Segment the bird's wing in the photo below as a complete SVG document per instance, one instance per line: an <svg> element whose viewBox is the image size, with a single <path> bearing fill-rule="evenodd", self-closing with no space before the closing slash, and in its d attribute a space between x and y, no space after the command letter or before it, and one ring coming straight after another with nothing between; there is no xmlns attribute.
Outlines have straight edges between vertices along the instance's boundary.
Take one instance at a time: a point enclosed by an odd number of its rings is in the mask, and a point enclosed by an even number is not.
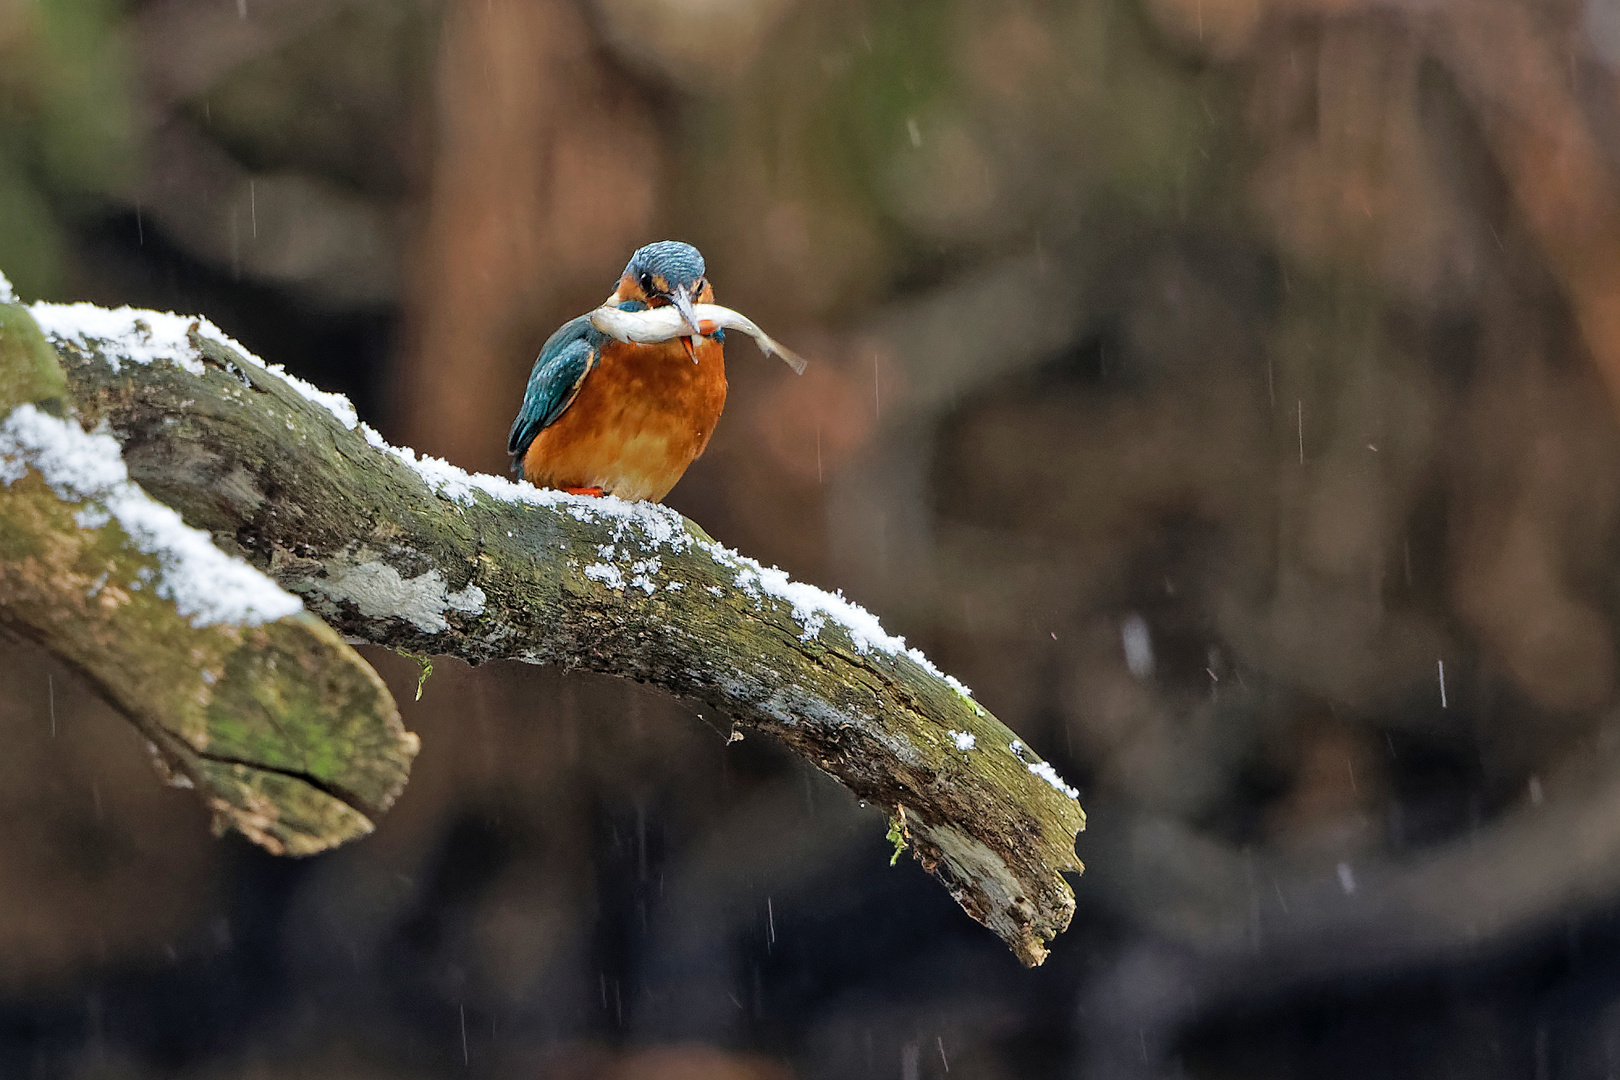
<svg viewBox="0 0 1620 1080"><path fill-rule="evenodd" d="M529 446L541 430L553 423L565 412L576 396L586 377L599 360L600 335L591 328L588 317L579 317L560 327L544 345L529 378L522 406L510 429L508 447L515 469L521 469L522 460Z"/></svg>

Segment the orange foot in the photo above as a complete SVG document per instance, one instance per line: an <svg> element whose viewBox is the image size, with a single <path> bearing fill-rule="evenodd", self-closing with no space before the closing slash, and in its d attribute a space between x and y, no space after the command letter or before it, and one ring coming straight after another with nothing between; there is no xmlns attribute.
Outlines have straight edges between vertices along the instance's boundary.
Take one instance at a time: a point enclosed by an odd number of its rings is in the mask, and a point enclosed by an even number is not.
<svg viewBox="0 0 1620 1080"><path fill-rule="evenodd" d="M566 487L562 489L567 493L571 494L595 497L602 497L606 494L600 486L591 486L589 487Z"/></svg>

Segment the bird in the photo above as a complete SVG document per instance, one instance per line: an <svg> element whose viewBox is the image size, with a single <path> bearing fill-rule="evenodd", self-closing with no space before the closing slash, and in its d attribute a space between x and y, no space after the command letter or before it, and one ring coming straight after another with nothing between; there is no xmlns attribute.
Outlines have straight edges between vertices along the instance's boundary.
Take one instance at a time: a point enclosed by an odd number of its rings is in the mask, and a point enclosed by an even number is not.
<svg viewBox="0 0 1620 1080"><path fill-rule="evenodd" d="M535 485L581 495L613 495L631 501L661 501L705 449L723 411L727 394L722 329L649 344L617 340L593 327L589 314L565 322L544 344L530 374L521 406L509 432L508 447L514 470ZM631 257L604 306L631 312L673 305L693 331L699 327L692 305L715 303L702 253L681 241L661 241L641 247Z"/></svg>

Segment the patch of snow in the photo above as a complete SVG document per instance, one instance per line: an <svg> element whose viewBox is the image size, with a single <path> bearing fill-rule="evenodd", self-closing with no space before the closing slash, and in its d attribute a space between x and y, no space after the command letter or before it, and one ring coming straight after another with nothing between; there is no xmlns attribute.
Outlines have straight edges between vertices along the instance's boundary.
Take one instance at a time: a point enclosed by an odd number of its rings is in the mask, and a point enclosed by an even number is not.
<svg viewBox="0 0 1620 1080"><path fill-rule="evenodd" d="M833 594L804 583L794 581L783 571L775 567L768 567L717 544L705 545L715 561L734 570L734 586L756 601L769 597L790 603L793 617L801 626L801 641L814 640L830 619L845 631L856 651L864 655L875 649L892 656L912 651L918 659L922 654L906 648L904 639L885 633L874 615L844 598L841 593Z"/></svg>
<svg viewBox="0 0 1620 1080"><path fill-rule="evenodd" d="M886 633L875 616L843 596L842 592L830 593L810 585L792 580L780 569L763 565L717 543L707 543L702 546L716 562L734 572L733 585L758 603L769 597L790 604L792 617L801 625L801 641L813 640L831 622L845 631L857 653L865 655L874 650L895 657L906 656L932 675L945 681L979 713L983 711L971 698L971 691L959 681L944 674L919 650L906 645L904 638Z"/></svg>
<svg viewBox="0 0 1620 1080"><path fill-rule="evenodd" d="M641 589L649 596L653 595L657 587L654 578L662 569L662 559L655 555L642 559L631 559L627 570L611 562L619 553L619 546L615 544L597 544L596 548L603 561L591 564L583 570L586 577L598 581L615 590L622 590L627 587Z"/></svg>
<svg viewBox="0 0 1620 1080"><path fill-rule="evenodd" d="M392 446L369 424L358 425L367 442L375 448L391 454L413 469L436 495L469 506L476 505L478 493L508 504L539 506L565 511L581 522L611 526L615 542L638 541L644 547L667 548L676 553L686 550L694 541L679 513L660 504L642 501L629 502L610 495L598 497L570 494L559 490L538 488L529 483L483 473L470 473L439 458L418 455L412 448Z"/></svg>
<svg viewBox="0 0 1620 1080"><path fill-rule="evenodd" d="M653 595L657 588L654 578L662 569L662 560L657 556L632 560L627 571L607 560L613 560L619 552L616 544L598 544L596 549L604 561L591 564L583 571L588 578L599 581L613 589L640 588L649 596Z"/></svg>
<svg viewBox="0 0 1620 1080"><path fill-rule="evenodd" d="M111 519L110 513L100 506L91 504L81 507L74 515L75 524L81 529L88 530L96 530L107 524Z"/></svg>
<svg viewBox="0 0 1620 1080"><path fill-rule="evenodd" d="M1020 740L1013 740L1009 745L1009 749L1020 762L1024 764L1030 773L1044 780L1057 791L1071 799L1078 800L1079 791L1065 782L1050 764L1044 761L1030 762L1025 760L1024 755L1025 749Z"/></svg>
<svg viewBox="0 0 1620 1080"><path fill-rule="evenodd" d="M143 364L169 360L194 375L203 374L202 356L189 340L189 329L195 325L199 334L234 350L247 362L278 376L308 401L329 411L346 429L354 430L359 422L355 408L344 395L323 391L286 371L282 365L266 363L205 318L127 307L107 309L89 303L57 304L39 302L28 309L47 337L73 343L89 351L99 344L102 355L116 373L125 362Z"/></svg>
<svg viewBox="0 0 1620 1080"><path fill-rule="evenodd" d="M54 418L28 403L14 408L0 425L0 482L8 487L33 467L53 492L63 500L87 503L75 516L84 528L115 519L138 550L157 559L160 569L155 585L156 594L175 603L177 610L195 627L223 624L256 625L301 611L303 603L246 562L216 548L206 532L187 526L176 511L155 501L129 479L118 442L109 435L86 433L76 422Z"/></svg>
<svg viewBox="0 0 1620 1080"><path fill-rule="evenodd" d="M649 558L632 563L631 570L632 575L630 582L631 587L642 588L649 597L655 592L656 586L652 578L661 571L661 559L654 556Z"/></svg>
<svg viewBox="0 0 1620 1080"><path fill-rule="evenodd" d="M379 432L368 423L360 422L359 429L366 442L375 448L387 452L393 452L395 448L384 439Z"/></svg>
<svg viewBox="0 0 1620 1080"><path fill-rule="evenodd" d="M615 539L622 540L632 537L653 548L666 547L677 553L688 549L694 541L679 513L660 504L645 501L629 502L610 495L601 497L577 496L559 492L544 492L526 483L509 486L521 488L524 492L559 497L560 502L553 501L551 505L560 505L578 521L613 526Z"/></svg>
<svg viewBox="0 0 1620 1080"><path fill-rule="evenodd" d="M1078 800L1079 793L1077 789L1066 783L1049 763L1042 761L1026 765L1030 772L1044 780L1052 787L1059 792L1074 800Z"/></svg>
<svg viewBox="0 0 1620 1080"><path fill-rule="evenodd" d="M976 744L976 737L971 733L952 730L947 733L958 750L964 752L973 750Z"/></svg>
<svg viewBox="0 0 1620 1080"><path fill-rule="evenodd" d="M311 384L289 373L280 364L267 364L248 354L259 365L279 376L307 400L326 409L348 430L354 430L359 424L358 414L352 403L346 396L340 393L323 391Z"/></svg>
<svg viewBox="0 0 1620 1080"><path fill-rule="evenodd" d="M129 480L119 445L110 435L85 433L78 425L46 414L30 403L14 408L0 427L0 477L7 485L22 477L30 466L39 471L52 491L64 500L83 501L102 496Z"/></svg>
<svg viewBox="0 0 1620 1080"><path fill-rule="evenodd" d="M30 313L46 337L72 343L85 350L93 350L99 343L103 357L116 373L126 362L146 365L161 361L171 361L196 376L203 372L201 355L189 340L188 332L194 322L206 336L224 338L219 329L205 320L127 307L109 309L85 302L62 304L40 302L29 306Z"/></svg>

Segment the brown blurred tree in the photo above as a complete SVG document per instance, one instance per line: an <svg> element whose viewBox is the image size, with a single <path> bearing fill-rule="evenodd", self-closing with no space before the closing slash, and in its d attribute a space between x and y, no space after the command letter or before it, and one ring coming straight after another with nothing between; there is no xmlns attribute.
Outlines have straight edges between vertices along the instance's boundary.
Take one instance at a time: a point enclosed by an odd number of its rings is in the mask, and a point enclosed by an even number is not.
<svg viewBox="0 0 1620 1080"><path fill-rule="evenodd" d="M532 358L546 335L567 316L601 301L627 254L648 239L666 167L652 112L635 86L604 60L577 5L562 0L456 0L447 13L438 68L436 146L425 217L412 266L410 322L396 413L405 441L470 468L504 471L504 416L492 403L519 400L524 376L519 358Z"/></svg>

